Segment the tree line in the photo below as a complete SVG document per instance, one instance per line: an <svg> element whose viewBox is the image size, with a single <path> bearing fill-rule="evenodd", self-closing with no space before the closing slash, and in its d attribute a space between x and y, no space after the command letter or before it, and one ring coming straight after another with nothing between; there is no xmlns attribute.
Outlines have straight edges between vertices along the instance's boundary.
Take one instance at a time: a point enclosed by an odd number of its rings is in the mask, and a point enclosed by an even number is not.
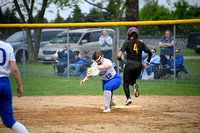
<svg viewBox="0 0 200 133"><path fill-rule="evenodd" d="M196 19L200 18L200 7L196 6L189 5L189 3L184 0L182 0L178 1L173 4L174 10L170 10L162 5L158 5L158 0L154 1L151 1L147 2L139 12L139 21L146 21L167 20L188 19ZM72 23L93 22L114 22L116 21L112 14L112 12L108 12L104 10L102 10L96 7L93 7L88 14L82 12L79 6L75 5L73 10L71 14L68 18L65 19L61 17L61 16L58 10L57 12L56 19L48 21L45 17L43 23ZM140 35L147 36L158 36L163 35L163 34L166 29L171 29L169 30L173 31L173 26L169 25L159 25L157 26L141 26L139 27L140 31ZM7 8L4 12L0 8L0 23L21 23L20 18L16 17L16 13L11 9ZM177 35L188 35L189 32L196 32L200 31L200 24L184 24L182 25L177 25L176 32ZM4 38L19 30L22 30L19 28L12 28L10 29L0 28L1 33L5 36ZM125 28L121 26L120 30L122 36L125 31ZM121 21L125 21L126 20L125 16L121 16Z"/></svg>

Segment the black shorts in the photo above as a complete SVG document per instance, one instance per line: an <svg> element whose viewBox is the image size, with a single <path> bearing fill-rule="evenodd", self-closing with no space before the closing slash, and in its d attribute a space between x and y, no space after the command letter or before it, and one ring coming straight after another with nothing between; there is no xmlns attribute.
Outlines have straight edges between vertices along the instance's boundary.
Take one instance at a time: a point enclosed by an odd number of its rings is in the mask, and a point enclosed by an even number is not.
<svg viewBox="0 0 200 133"><path fill-rule="evenodd" d="M124 83L132 85L134 85L141 72L142 68L142 63L138 61L136 61L128 60L125 66L123 77L123 79Z"/></svg>

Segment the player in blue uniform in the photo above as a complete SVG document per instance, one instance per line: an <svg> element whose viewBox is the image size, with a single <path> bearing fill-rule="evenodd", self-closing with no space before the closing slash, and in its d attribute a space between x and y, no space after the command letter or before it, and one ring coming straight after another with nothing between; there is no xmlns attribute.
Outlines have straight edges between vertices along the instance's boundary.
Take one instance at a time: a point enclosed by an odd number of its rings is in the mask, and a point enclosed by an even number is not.
<svg viewBox="0 0 200 133"><path fill-rule="evenodd" d="M10 82L8 77L10 76L11 70L16 81L18 86L17 91L19 97L21 97L23 93L23 90L20 75L19 71L17 67L15 58L14 54L13 49L10 44L0 41L0 115L5 126L12 129L15 133L28 133L28 131L25 127L25 126L15 120L13 116L12 101L12 94Z"/></svg>
<svg viewBox="0 0 200 133"><path fill-rule="evenodd" d="M101 77L102 81L102 88L104 93L105 109L103 112L110 112L110 106L117 104L113 101L113 91L120 87L120 86L122 82L121 76L117 73L116 72L113 66L111 61L108 59L104 58L101 52L99 51L97 51L93 53L92 58L95 61L92 66L96 66L100 70L99 75ZM86 76L82 81L81 79L80 85L81 85L92 78Z"/></svg>

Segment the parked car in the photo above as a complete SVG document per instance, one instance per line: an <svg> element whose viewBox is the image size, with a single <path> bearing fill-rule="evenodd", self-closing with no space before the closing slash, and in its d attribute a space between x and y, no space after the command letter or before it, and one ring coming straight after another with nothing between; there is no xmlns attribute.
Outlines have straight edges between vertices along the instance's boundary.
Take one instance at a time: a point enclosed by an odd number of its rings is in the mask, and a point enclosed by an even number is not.
<svg viewBox="0 0 200 133"><path fill-rule="evenodd" d="M69 46L71 50L77 54L80 52L83 53L85 49L88 49L90 53L91 56L93 52L97 50L100 50L99 37L100 37L102 33L102 29L99 29L91 28L89 29L84 29L70 30L69 33ZM43 62L44 63L49 63L58 62L57 58L58 58L57 54L58 50L58 48L64 49L64 47L67 42L67 30L58 34L55 38L51 40L49 44L45 45L45 46L40 48L38 56L39 61ZM113 38L114 29L107 29L110 36Z"/></svg>
<svg viewBox="0 0 200 133"><path fill-rule="evenodd" d="M187 48L191 48L195 50L196 53L200 54L200 32L193 32L189 33L188 37L188 41Z"/></svg>
<svg viewBox="0 0 200 133"><path fill-rule="evenodd" d="M17 32L13 34L5 40L7 42L11 44L14 49L14 51L17 63L18 62L22 62L23 60L23 50L25 46L25 58L28 59L28 46L27 42L26 31L24 33L24 43L23 40L23 31L18 31L20 32ZM67 29L42 29L41 35L40 46L41 47L45 45L50 42L50 40L54 38L57 34ZM33 40L34 42L34 30L31 30L32 41Z"/></svg>

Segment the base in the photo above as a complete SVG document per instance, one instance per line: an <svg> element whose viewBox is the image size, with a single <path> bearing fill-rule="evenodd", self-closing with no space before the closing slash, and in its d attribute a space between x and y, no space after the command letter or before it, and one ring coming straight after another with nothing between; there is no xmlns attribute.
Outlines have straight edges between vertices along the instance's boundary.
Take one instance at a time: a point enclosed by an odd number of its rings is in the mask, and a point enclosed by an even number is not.
<svg viewBox="0 0 200 133"><path fill-rule="evenodd" d="M119 105L117 106L112 106L111 108L115 109L116 108L120 108L124 109L122 108L129 109L141 109L142 107L143 106L133 105L126 106L120 105L122 106Z"/></svg>
<svg viewBox="0 0 200 133"><path fill-rule="evenodd" d="M118 105L114 106L111 106L111 109L142 109L142 106L136 105L125 106L123 105ZM99 109L104 109L106 107L102 107Z"/></svg>

